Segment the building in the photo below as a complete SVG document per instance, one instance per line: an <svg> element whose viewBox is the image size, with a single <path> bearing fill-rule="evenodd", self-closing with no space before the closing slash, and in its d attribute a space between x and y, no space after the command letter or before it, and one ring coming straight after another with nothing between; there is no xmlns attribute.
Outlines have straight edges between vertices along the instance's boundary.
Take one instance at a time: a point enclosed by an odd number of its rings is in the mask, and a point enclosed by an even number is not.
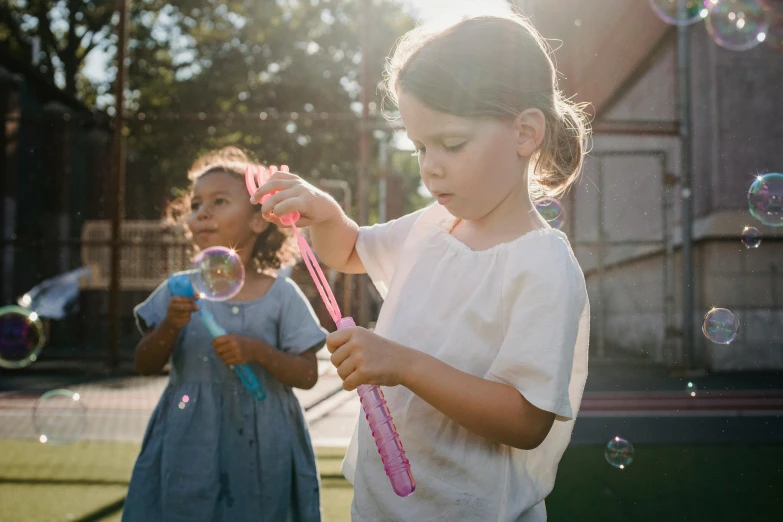
<svg viewBox="0 0 783 522"><path fill-rule="evenodd" d="M593 360L620 361L631 359L673 366L685 364L682 348L683 280L681 273L682 216L677 45L677 30L658 19L646 0L619 0L542 2L528 0L523 7L543 34L563 40L555 54L564 90L577 100L591 103L595 130L591 152L578 185L564 200L568 215L566 228L587 278L593 313L591 348ZM783 71L783 54L768 44L743 52L730 51L715 44L701 21L690 29L690 72L691 84L694 287L695 364L711 371L783 369L783 230L761 225L748 212L747 191L757 174L783 171L783 156L778 145L783 138L783 105L779 104ZM736 340L728 345L712 344L701 332L703 316L713 307L727 308L736 314L741 324ZM745 249L739 237L745 225L756 226L765 236L759 249Z"/></svg>

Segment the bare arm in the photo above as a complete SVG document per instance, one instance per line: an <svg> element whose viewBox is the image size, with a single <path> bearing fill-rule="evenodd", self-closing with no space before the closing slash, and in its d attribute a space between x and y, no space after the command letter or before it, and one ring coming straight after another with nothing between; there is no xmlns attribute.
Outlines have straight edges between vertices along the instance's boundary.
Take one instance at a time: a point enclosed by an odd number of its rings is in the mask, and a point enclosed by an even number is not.
<svg viewBox="0 0 783 522"><path fill-rule="evenodd" d="M286 172L277 172L251 196L251 203L257 203L268 196L262 206L262 214L264 218L280 226L284 226L278 217L297 211L300 215L297 225L301 227L310 227L311 242L321 261L331 268L344 273L366 273L355 248L359 228L357 224L346 216L339 204L327 193L307 183L296 175Z"/></svg>
<svg viewBox="0 0 783 522"><path fill-rule="evenodd" d="M366 273L365 269L356 250L356 242L358 238L359 228L357 224L349 218L338 208L339 214L327 221L316 224L310 225L310 235L313 246L320 259L329 267L342 273L355 274Z"/></svg>
<svg viewBox="0 0 783 522"><path fill-rule="evenodd" d="M401 383L425 401L468 430L483 437L520 449L529 450L538 447L546 437L554 422L555 414L538 408L529 403L518 390L510 386L467 374L427 354L408 348L409 361Z"/></svg>
<svg viewBox="0 0 783 522"><path fill-rule="evenodd" d="M322 345L317 345L300 354L290 354L277 349L270 345L258 339L241 335L230 334L215 338L212 342L216 355L227 365L232 365L255 362L262 366L267 372L284 385L304 389L311 389L317 381L317 361L315 353Z"/></svg>
<svg viewBox="0 0 783 522"><path fill-rule="evenodd" d="M291 354L278 350L259 340L247 338L256 348L256 361L277 380L285 385L302 389L311 389L316 383L318 378L316 352L321 345L312 348L300 354Z"/></svg>
<svg viewBox="0 0 783 522"><path fill-rule="evenodd" d="M145 334L137 346L134 355L134 367L137 372L142 375L152 375L160 372L170 357L180 329L172 324L167 317L163 321L152 330Z"/></svg>

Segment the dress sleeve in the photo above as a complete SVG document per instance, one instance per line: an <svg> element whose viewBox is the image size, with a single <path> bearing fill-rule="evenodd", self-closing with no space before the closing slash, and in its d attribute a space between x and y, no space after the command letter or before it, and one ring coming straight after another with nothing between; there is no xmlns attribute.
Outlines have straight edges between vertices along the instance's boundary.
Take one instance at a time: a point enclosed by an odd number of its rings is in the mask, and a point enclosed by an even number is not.
<svg viewBox="0 0 783 522"><path fill-rule="evenodd" d="M281 312L279 332L280 350L293 354L300 354L314 347L320 348L324 345L326 337L326 331L320 326L320 322L306 297L296 283L289 279L284 279L284 294Z"/></svg>
<svg viewBox="0 0 783 522"><path fill-rule="evenodd" d="M509 254L502 294L505 335L500 350L484 378L514 386L533 406L556 414L558 420L570 420L573 416L573 409L568 396L581 315L587 301L584 277L564 238L554 236L545 238L534 252L528 248Z"/></svg>
<svg viewBox="0 0 783 522"><path fill-rule="evenodd" d="M172 295L167 285L166 281L160 284L147 299L135 307L133 311L137 327L142 334L146 334L150 330L159 325L166 316L168 308Z"/></svg>
<svg viewBox="0 0 783 522"><path fill-rule="evenodd" d="M425 208L392 221L367 227L360 228L356 244L356 250L368 275L383 298L385 298L404 243L407 237L416 221L426 209Z"/></svg>

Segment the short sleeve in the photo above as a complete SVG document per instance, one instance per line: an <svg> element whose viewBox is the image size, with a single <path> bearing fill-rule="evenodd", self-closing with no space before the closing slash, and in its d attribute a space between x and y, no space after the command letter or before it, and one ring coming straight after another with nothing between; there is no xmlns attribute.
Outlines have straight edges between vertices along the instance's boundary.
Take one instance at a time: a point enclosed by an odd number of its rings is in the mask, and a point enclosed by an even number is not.
<svg viewBox="0 0 783 522"><path fill-rule="evenodd" d="M371 279L382 297L385 298L404 243L407 237L416 221L426 209L425 208L397 219L380 224L360 228L356 244L356 250L368 275Z"/></svg>
<svg viewBox="0 0 783 522"><path fill-rule="evenodd" d="M556 414L558 420L569 420L574 417L568 394L581 315L587 301L584 277L565 240L559 236L543 237L538 249L510 253L503 287L503 313L506 332L499 352L484 378L514 386L533 406Z"/></svg>
<svg viewBox="0 0 783 522"><path fill-rule="evenodd" d="M172 295L165 280L146 300L135 307L133 311L137 327L142 334L146 334L150 330L160 324L166 316L168 308Z"/></svg>
<svg viewBox="0 0 783 522"><path fill-rule="evenodd" d="M320 322L306 297L296 283L289 279L284 279L283 283L283 303L282 301L279 334L280 350L293 354L299 354L317 346L321 347L325 343L326 331L320 326Z"/></svg>

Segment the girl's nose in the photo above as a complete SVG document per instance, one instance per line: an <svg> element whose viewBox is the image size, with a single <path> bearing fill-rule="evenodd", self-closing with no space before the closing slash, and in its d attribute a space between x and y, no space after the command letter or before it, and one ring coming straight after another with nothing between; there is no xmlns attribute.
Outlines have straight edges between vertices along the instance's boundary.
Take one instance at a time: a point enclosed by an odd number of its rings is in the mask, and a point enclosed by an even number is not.
<svg viewBox="0 0 783 522"><path fill-rule="evenodd" d="M209 218L210 217L210 213L208 209L208 205L203 204L199 206L197 211L196 216L198 220L204 220Z"/></svg>
<svg viewBox="0 0 783 522"><path fill-rule="evenodd" d="M420 166L421 176L429 178L435 178L444 176L442 167L435 156L435 154L428 154L421 158Z"/></svg>

